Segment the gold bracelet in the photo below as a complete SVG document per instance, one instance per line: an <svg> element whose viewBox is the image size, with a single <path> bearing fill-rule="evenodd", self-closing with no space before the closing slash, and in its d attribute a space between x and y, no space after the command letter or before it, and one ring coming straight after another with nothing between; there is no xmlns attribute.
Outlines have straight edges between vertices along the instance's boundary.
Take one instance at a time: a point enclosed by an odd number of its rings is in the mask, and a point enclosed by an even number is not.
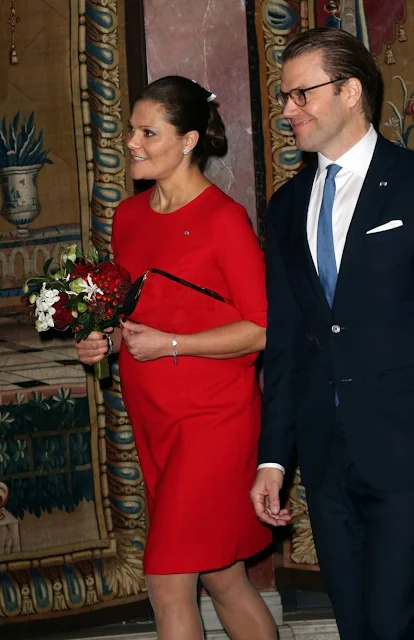
<svg viewBox="0 0 414 640"><path fill-rule="evenodd" d="M177 338L176 334L173 334L172 345L173 349L172 354L173 358L173 362L176 366L178 364L178 360L177 345L178 345Z"/></svg>

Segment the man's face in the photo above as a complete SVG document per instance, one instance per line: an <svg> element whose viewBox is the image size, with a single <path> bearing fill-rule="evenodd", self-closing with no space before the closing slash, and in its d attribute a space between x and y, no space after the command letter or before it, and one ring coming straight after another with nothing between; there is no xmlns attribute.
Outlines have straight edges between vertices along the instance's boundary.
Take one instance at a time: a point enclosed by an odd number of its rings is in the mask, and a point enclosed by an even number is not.
<svg viewBox="0 0 414 640"><path fill-rule="evenodd" d="M349 130L353 128L353 122L355 114L350 101L346 83L337 94L338 84L333 83L306 92L306 103L303 107L297 106L290 97L283 111L284 118L288 119L294 132L297 146L301 150L311 152L319 152L333 160L337 159L346 149L346 141L349 137ZM282 68L281 85L281 90L286 93L294 89L301 89L329 82L331 79L323 68L321 53L317 52L302 55L285 63Z"/></svg>

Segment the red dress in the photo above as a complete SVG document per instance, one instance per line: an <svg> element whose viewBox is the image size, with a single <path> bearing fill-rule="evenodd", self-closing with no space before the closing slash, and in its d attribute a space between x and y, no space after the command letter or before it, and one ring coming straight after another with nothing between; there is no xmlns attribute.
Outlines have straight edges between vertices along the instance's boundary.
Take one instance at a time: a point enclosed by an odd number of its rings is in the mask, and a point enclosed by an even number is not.
<svg viewBox="0 0 414 640"><path fill-rule="evenodd" d="M248 494L256 476L257 446L260 424L260 391L255 378L255 366L247 366L243 358L225 359L179 356L178 366L174 365L172 357L141 363L132 358L123 343L120 355L120 373L123 399L131 422L145 482L150 524L144 559L144 571L148 574L192 573L219 569L255 554L271 542L270 529L257 520ZM266 326L265 274L262 254L244 209L216 187L211 185L193 201L170 214L159 214L149 206L150 190L126 200L119 206L114 221L112 245L116 262L126 268L134 281L149 268L156 267L199 285L217 291L234 302L244 319Z"/></svg>

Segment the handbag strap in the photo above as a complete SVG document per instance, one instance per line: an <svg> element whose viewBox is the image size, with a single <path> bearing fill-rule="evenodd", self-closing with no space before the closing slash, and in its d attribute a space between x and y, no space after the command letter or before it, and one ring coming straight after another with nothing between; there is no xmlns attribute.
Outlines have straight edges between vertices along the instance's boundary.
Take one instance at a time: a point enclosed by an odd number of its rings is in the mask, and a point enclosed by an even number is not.
<svg viewBox="0 0 414 640"><path fill-rule="evenodd" d="M151 273L155 273L159 275L163 276L178 283L188 287L203 294L207 295L213 298L222 302L232 304L232 302L224 297L216 291L197 285L191 282L178 277L170 273L157 268L150 268L144 275L144 279L147 274Z"/></svg>

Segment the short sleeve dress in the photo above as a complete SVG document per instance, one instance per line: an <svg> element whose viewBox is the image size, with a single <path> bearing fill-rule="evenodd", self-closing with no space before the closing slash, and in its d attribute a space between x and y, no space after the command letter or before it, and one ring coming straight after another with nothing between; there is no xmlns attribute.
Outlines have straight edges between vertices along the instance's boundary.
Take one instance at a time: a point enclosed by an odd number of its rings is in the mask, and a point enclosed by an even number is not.
<svg viewBox="0 0 414 640"><path fill-rule="evenodd" d="M261 398L254 367L243 358L221 359L179 356L178 366L174 365L172 357L141 363L130 356L123 342L120 355L120 371L122 395L132 426L145 482L150 524L144 558L145 574L165 574L202 572L223 568L260 551L271 542L271 530L257 520L249 496L256 472ZM112 243L116 262L126 268L133 281L150 268L158 268L201 286L217 291L236 305L243 319L266 327L266 300L263 256L245 210L215 186L210 186L194 200L170 214L159 214L150 207L150 190L126 200L119 206L114 219Z"/></svg>

